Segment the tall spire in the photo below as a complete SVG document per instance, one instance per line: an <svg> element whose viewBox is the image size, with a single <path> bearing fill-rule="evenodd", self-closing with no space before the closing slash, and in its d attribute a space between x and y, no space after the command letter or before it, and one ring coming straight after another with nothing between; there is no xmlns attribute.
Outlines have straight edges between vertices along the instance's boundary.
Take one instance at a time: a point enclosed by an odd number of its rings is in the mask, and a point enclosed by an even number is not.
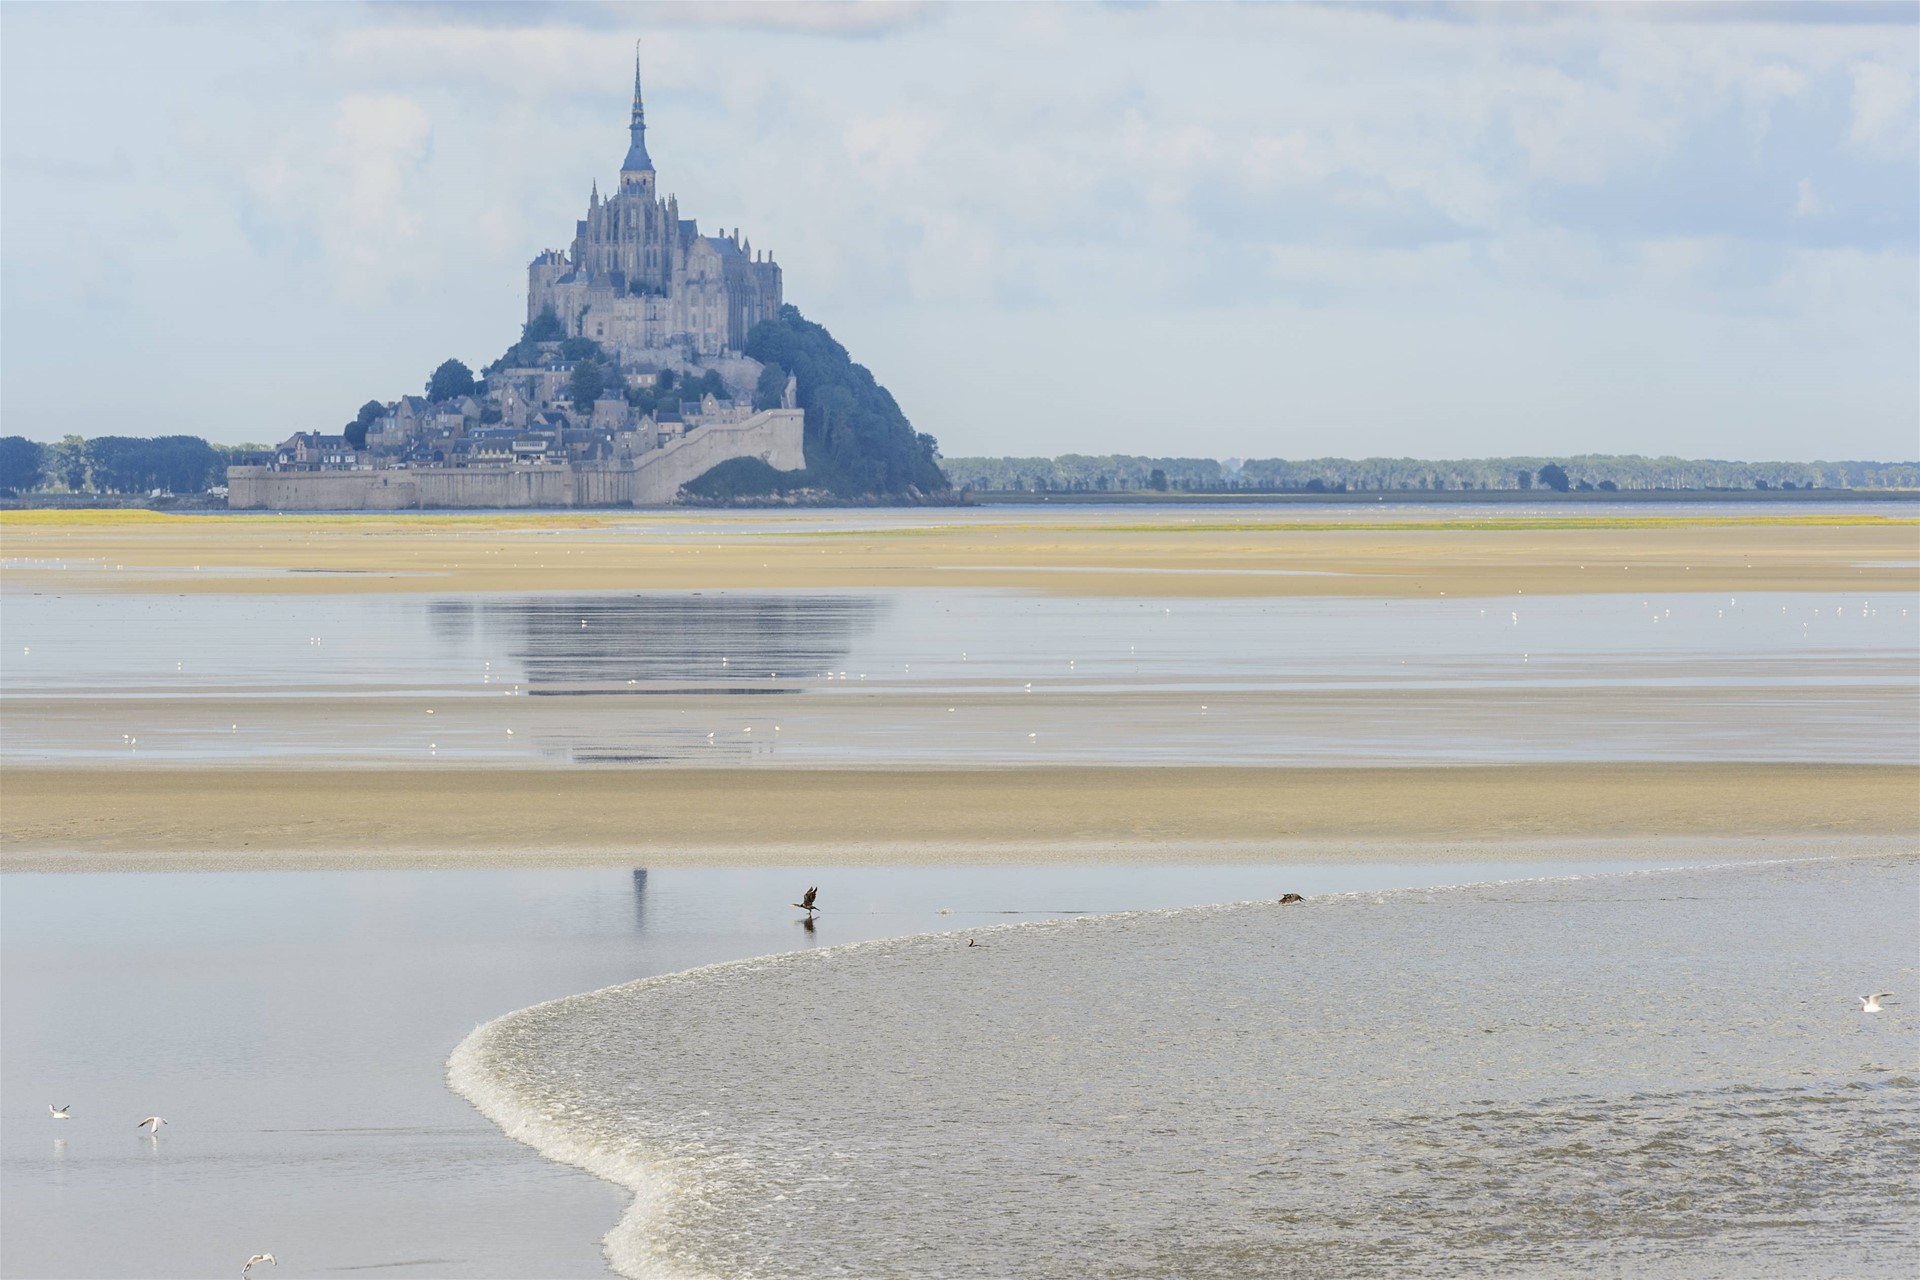
<svg viewBox="0 0 1920 1280"><path fill-rule="evenodd" d="M622 173L652 172L654 167L645 147L645 124L641 82L639 52L640 41L636 39L634 93L630 124L631 145L622 166Z"/></svg>
<svg viewBox="0 0 1920 1280"><path fill-rule="evenodd" d="M641 41L637 37L635 45L635 64L634 93L630 128L644 130L644 108L642 90L640 56Z"/></svg>

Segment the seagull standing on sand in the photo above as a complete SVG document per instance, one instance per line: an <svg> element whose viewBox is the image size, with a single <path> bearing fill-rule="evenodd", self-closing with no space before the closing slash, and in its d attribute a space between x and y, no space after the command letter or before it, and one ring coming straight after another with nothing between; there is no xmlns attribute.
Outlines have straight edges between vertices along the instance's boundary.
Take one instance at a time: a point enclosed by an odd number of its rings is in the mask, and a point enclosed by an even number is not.
<svg viewBox="0 0 1920 1280"><path fill-rule="evenodd" d="M137 1129L151 1126L151 1136L157 1136L159 1127L169 1122L165 1119L156 1115L152 1115L143 1119L136 1127Z"/></svg>
<svg viewBox="0 0 1920 1280"><path fill-rule="evenodd" d="M72 1118L69 1113L71 1104L61 1107L56 1108L52 1104L48 1104L48 1110L51 1118L58 1120L67 1120Z"/></svg>
<svg viewBox="0 0 1920 1280"><path fill-rule="evenodd" d="M1881 1000L1894 994L1890 992L1878 992L1859 997L1862 1003L1862 1011L1866 1013L1877 1013L1882 1011Z"/></svg>
<svg viewBox="0 0 1920 1280"><path fill-rule="evenodd" d="M815 904L818 891L817 887L809 887L803 895L801 901L792 905L807 912L809 921L818 909Z"/></svg>
<svg viewBox="0 0 1920 1280"><path fill-rule="evenodd" d="M277 1261L271 1253L254 1254L249 1258L243 1268L242 1276L244 1280L248 1280L251 1269L254 1265L264 1262L277 1266Z"/></svg>

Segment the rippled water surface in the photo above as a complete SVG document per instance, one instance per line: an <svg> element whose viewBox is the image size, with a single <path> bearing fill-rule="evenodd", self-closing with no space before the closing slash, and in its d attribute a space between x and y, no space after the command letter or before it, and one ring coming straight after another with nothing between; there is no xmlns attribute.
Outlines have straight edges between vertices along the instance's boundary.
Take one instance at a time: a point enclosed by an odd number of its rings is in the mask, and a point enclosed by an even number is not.
<svg viewBox="0 0 1920 1280"><path fill-rule="evenodd" d="M627 1275L801 1276L1910 1275L1920 1266L1914 1169L1920 1161L1920 1081L1914 1061L1920 861L1881 857L1575 878L1135 914L951 935L911 938L724 965L541 1005L484 1028L454 1056L454 1082L518 1137L630 1186L639 1198L608 1249ZM1857 992L1902 990L1906 1000L1877 1017L1861 1013Z"/></svg>
<svg viewBox="0 0 1920 1280"><path fill-rule="evenodd" d="M1515 872L1514 863L848 868L413 870L0 874L0 1277L228 1277L251 1252L274 1251L284 1276L584 1277L609 1275L598 1242L627 1203L622 1191L514 1143L445 1087L444 1058L475 1026L508 1010L628 980L774 952L1025 918L1228 900L1289 889L1311 894L1475 881ZM806 883L820 883L827 912L809 934L788 904ZM157 1140L135 1133L134 1120L157 1112L171 1121ZM1624 865L1542 862L1519 875ZM72 1121L51 1121L47 1104L72 1104Z"/></svg>
<svg viewBox="0 0 1920 1280"><path fill-rule="evenodd" d="M1331 764L1680 759L1904 761L1920 757L1920 600L1819 593L1611 595L1446 600L1081 598L960 587L863 592L739 592L486 596L6 593L0 684L9 712L0 758L10 762L232 762L790 765L1046 763Z"/></svg>

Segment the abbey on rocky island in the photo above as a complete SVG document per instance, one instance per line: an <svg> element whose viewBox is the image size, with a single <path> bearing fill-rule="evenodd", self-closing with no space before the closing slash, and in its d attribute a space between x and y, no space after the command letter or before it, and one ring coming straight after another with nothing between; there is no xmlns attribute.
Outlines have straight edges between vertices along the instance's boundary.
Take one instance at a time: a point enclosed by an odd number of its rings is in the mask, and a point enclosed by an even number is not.
<svg viewBox="0 0 1920 1280"><path fill-rule="evenodd" d="M679 219L677 201L658 197L656 172L648 154L637 56L630 142L616 192L603 199L596 183L569 252L545 251L530 264L526 330L519 341L477 381L463 362L447 361L428 382L427 395L368 402L340 436L298 431L262 463L229 467L228 506L235 508L308 509L650 505L676 502L683 487L722 462L754 458L781 472L805 468L804 420L791 374L783 389L760 387L761 365L743 354L749 332L782 309L781 269L738 236L701 236L695 221Z"/></svg>
<svg viewBox="0 0 1920 1280"><path fill-rule="evenodd" d="M585 218L579 221L569 251L544 251L529 265L528 322L550 309L570 337L592 338L626 362L645 360L650 353L679 348L706 358L740 353L754 325L777 314L782 301L781 270L769 254L756 253L736 228L731 235L702 236L694 219L681 220L675 196L659 197L655 169L647 150L639 60L636 56L629 148L620 170L617 190L603 198L595 182Z"/></svg>

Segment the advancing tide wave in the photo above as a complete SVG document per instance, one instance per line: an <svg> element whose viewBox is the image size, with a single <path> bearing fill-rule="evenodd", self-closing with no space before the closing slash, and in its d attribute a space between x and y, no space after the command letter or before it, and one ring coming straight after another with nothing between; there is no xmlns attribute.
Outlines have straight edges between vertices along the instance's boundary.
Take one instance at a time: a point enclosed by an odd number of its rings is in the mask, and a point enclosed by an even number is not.
<svg viewBox="0 0 1920 1280"><path fill-rule="evenodd" d="M1920 1268L1913 1169L1920 1160L1920 1076L1912 1062L1920 994L1920 860L1885 856L1564 879L1132 914L997 929L860 944L711 967L570 998L515 1013L475 1031L450 1060L451 1084L516 1138L633 1190L635 1206L607 1238L609 1260L625 1276L1025 1276L1906 1275ZM1865 1016L1854 996L1877 988L1905 992L1906 1004Z"/></svg>

